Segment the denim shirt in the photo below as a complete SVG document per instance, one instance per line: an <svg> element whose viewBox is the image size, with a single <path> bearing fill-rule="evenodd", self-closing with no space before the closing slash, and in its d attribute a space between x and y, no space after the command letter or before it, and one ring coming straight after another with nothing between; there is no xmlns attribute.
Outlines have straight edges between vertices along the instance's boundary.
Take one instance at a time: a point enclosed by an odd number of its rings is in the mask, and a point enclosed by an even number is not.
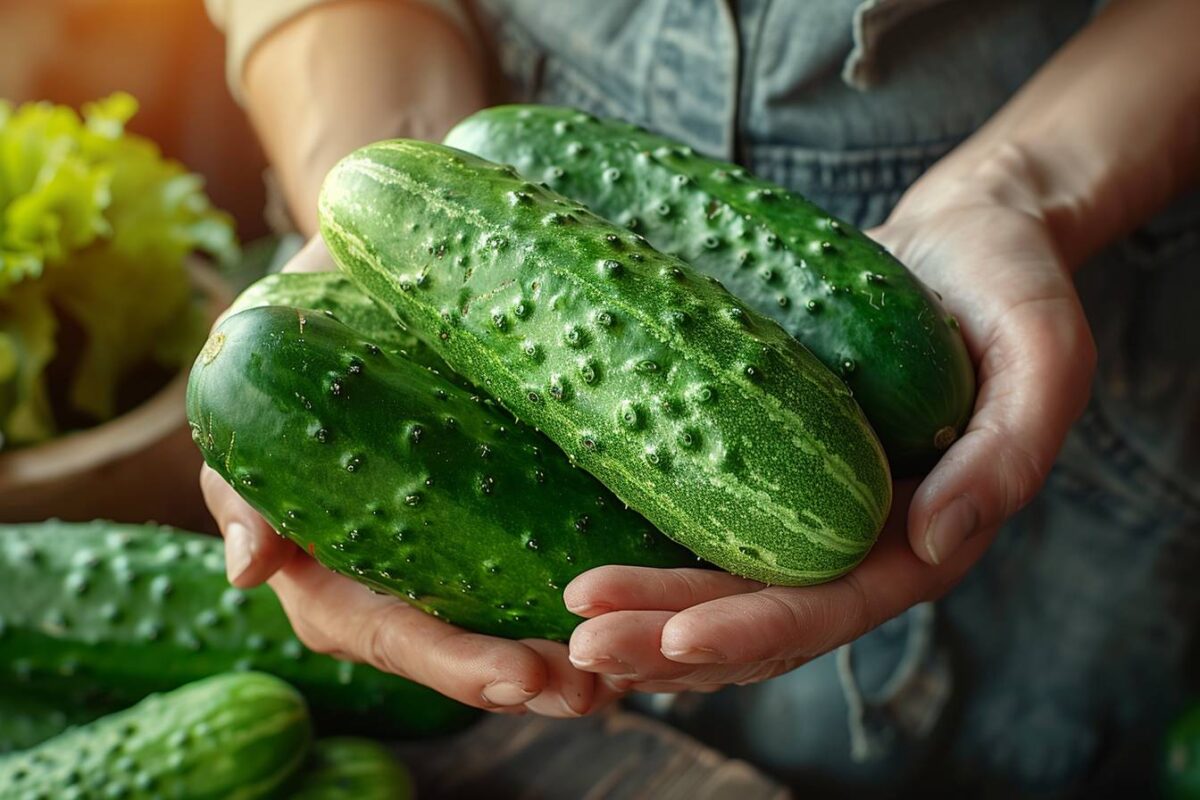
<svg viewBox="0 0 1200 800"><path fill-rule="evenodd" d="M1062 43L1091 17L1093 0L716 0L558 0L549 14L544 0L477 0L502 68L519 98L577 106L604 116L619 116L685 142L706 154L741 162L761 176L793 188L861 226L879 223L907 185L942 155L982 124Z"/></svg>
<svg viewBox="0 0 1200 800"><path fill-rule="evenodd" d="M1000 781L1002 796L1124 785L1144 790L1158 728L1189 691L1198 692L1197 624L1200 604L1200 401L1200 198L1197 194L1170 209L1080 269L1078 283L1101 356L1090 407L1072 431L1042 494L1004 530L983 560L939 607L949 637L961 650L956 736L937 757L942 782L963 790ZM862 228L881 223L910 183L990 117L1096 11L1097 0L821 0L476 0L476 13L516 99L575 106L600 115L623 117L789 187ZM803 752L805 737L774 729L742 753L784 774L820 766L821 759ZM797 671L797 682L820 674L815 664Z"/></svg>

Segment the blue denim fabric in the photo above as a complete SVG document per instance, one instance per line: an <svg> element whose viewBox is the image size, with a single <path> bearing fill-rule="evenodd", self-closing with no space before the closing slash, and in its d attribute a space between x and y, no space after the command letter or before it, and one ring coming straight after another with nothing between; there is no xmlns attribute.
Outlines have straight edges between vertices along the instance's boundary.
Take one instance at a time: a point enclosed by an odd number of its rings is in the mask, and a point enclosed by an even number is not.
<svg viewBox="0 0 1200 800"><path fill-rule="evenodd" d="M1072 432L1042 494L1012 522L961 586L938 604L938 636L916 654L908 648L930 622L920 607L857 641L848 653L831 654L765 685L727 690L711 698L653 699L646 703L685 728L812 788L816 779L831 793L860 797L871 787L892 795L914 785L956 796L1143 796L1154 756L1153 736L1187 692L1200 690L1196 635L1200 614L1200 417L1200 196L1187 198L1081 269L1078 282L1101 355L1089 410ZM1094 0L641 0L477 0L476 8L519 99L576 106L601 115L620 116L689 143L699 151L740 161L759 175L790 187L862 228L880 223L913 180L987 119L1095 10Z"/></svg>

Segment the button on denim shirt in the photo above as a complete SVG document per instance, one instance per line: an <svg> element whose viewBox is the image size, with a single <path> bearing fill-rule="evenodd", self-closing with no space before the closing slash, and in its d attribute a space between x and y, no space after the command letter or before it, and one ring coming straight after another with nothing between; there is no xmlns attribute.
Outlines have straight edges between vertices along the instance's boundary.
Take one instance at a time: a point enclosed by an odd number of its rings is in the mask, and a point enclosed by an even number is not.
<svg viewBox="0 0 1200 800"><path fill-rule="evenodd" d="M1200 197L1187 198L1080 269L1077 280L1101 355L1090 407L1072 432L1042 494L1009 524L967 579L939 604L938 643L954 650L956 702L936 704L941 728L955 732L937 744L906 750L904 729L883 700L883 756L841 769L831 748L853 752L856 733L817 708L823 701L855 706L855 694L841 695L831 656L762 686L736 689L694 717L693 733L714 738L714 725L749 731L739 742L721 743L806 786L824 777L860 793L866 783L895 788L901 778L979 794L984 785L1006 798L1028 791L1044 797L1085 789L1093 796L1143 791L1153 776L1156 738L1164 721L1197 686L1196 632L1200 606L1200 362ZM623 117L783 184L861 228L879 224L915 178L987 120L1097 9L1091 0L476 0L476 16L517 100L576 106L599 115ZM864 636L852 672L871 673L871 659L890 658L887 630ZM919 779L921 757L936 766Z"/></svg>

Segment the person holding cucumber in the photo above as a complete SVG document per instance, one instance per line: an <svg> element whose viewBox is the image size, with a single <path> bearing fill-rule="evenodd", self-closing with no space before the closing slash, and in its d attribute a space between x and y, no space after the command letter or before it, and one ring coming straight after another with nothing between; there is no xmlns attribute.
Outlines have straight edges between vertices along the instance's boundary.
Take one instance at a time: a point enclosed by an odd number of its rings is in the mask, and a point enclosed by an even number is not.
<svg viewBox="0 0 1200 800"><path fill-rule="evenodd" d="M932 753L940 766L933 785L962 787L1003 780L1020 789L1060 790L1114 778L1112 763L1139 763L1141 735L1186 692L1200 605L1189 576L1200 563L1200 454L1196 445L1200 327L1191 308L1200 292L1200 196L1200 63L1191 51L1200 16L1195 0L1015 0L963 5L940 0L784 2L696 0L543 4L534 0L339 0L208 0L229 41L230 84L257 126L297 230L313 238L286 269L333 268L317 232L317 194L335 161L362 144L391 137L438 139L462 117L504 99L557 104L633 121L789 187L871 234L938 293L959 321L979 379L970 425L925 478L897 484L892 519L867 559L846 577L810 588L767 587L714 570L605 567L583 574L564 589L568 608L586 618L567 646L539 640L505 640L463 631L326 570L280 537L210 469L201 476L208 503L226 538L230 581L242 587L269 581L307 645L405 675L471 705L507 713L587 714L628 692L679 693L755 684L670 713L703 736L701 721L747 731L733 747L781 772L895 786ZM953 742L936 742L938 724L958 726ZM844 719L819 713L833 703Z"/></svg>

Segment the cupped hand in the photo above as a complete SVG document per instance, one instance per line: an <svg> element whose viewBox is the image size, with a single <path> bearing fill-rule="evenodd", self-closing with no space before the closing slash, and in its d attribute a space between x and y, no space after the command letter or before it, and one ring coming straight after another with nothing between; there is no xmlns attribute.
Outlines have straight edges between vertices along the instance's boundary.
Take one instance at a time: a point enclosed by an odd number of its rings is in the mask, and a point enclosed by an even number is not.
<svg viewBox="0 0 1200 800"><path fill-rule="evenodd" d="M521 714L528 710L549 716L572 717L591 712L615 698L616 693L594 674L578 670L569 663L567 647L560 643L531 639L516 641L476 634L435 619L395 597L373 594L360 584L324 568L295 545L282 537L216 473L205 465L200 477L204 497L226 540L226 559L229 582L243 588L267 582L278 596L298 638L312 650L359 662L417 681L463 703L488 710ZM321 238L315 237L289 262L284 271L319 271L334 268Z"/></svg>
<svg viewBox="0 0 1200 800"><path fill-rule="evenodd" d="M716 571L603 567L581 575L565 588L567 607L590 619L578 627L570 643L570 659L578 668L604 674L608 683L620 690L682 691L756 682L778 675L852 640L917 603L942 596L980 558L999 526L1039 491L1069 428L1087 403L1096 350L1068 269L1057 251L1048 226L1020 191L1000 176L983 174L962 180L922 183L909 192L885 225L870 232L942 296L947 309L956 316L977 369L978 397L969 427L921 484L898 485L892 514L877 544L860 566L839 580L813 587L768 587Z"/></svg>

